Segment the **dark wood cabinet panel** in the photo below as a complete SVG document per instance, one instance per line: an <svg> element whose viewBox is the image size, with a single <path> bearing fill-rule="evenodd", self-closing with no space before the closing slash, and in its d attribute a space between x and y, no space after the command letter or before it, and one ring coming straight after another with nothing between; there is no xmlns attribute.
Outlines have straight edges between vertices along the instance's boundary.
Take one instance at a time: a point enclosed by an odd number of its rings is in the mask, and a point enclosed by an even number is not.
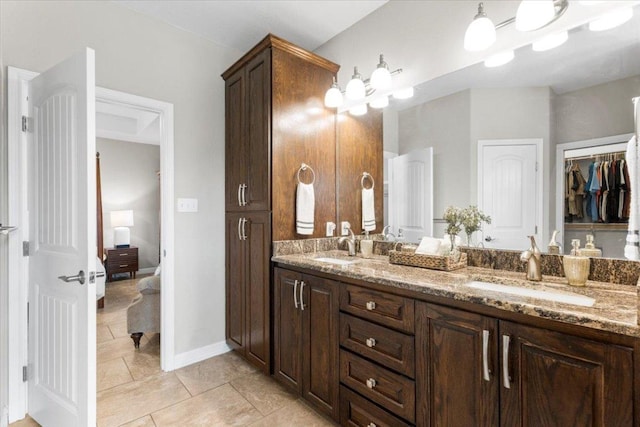
<svg viewBox="0 0 640 427"><path fill-rule="evenodd" d="M106 248L105 250L107 255L106 264L106 269L107 281L113 280L113 274L124 273L128 273L132 279L135 279L139 266L138 261L138 248L133 246L126 248Z"/></svg>
<svg viewBox="0 0 640 427"><path fill-rule="evenodd" d="M418 302L416 306L416 376L417 424L428 426L496 426L498 422L498 400L499 382L497 353L497 320L471 313L430 304ZM486 347L483 342L483 335L487 336Z"/></svg>
<svg viewBox="0 0 640 427"><path fill-rule="evenodd" d="M357 286L348 285L341 287L340 306L341 310L405 332L413 333L414 329L414 302L412 299L394 295L385 292L381 292Z"/></svg>
<svg viewBox="0 0 640 427"><path fill-rule="evenodd" d="M340 390L340 423L342 426L357 427L408 427L412 424L410 424L393 415L365 398L341 385Z"/></svg>
<svg viewBox="0 0 640 427"><path fill-rule="evenodd" d="M338 405L339 401L339 372L338 368L339 318L339 304L338 283L333 281L308 275L303 275L303 297L300 303L304 314L303 320L304 370L303 397L335 419L339 417Z"/></svg>
<svg viewBox="0 0 640 427"><path fill-rule="evenodd" d="M415 374L415 360L414 337L398 332L346 314L340 313L340 342L341 346L353 352L377 362L386 367L413 378Z"/></svg>
<svg viewBox="0 0 640 427"><path fill-rule="evenodd" d="M240 239L241 230L240 232L242 215L235 213L227 213L226 218L226 252L225 256L226 264L225 268L226 274L226 303L225 307L226 321L226 330L227 344L236 351L243 355L245 354L244 342L245 318L245 291L246 275L245 260L246 254L244 241Z"/></svg>
<svg viewBox="0 0 640 427"><path fill-rule="evenodd" d="M414 381L403 376L392 372L374 363L368 361L346 350L340 350L340 381L350 388L380 405L384 408L411 422L415 422L415 385Z"/></svg>
<svg viewBox="0 0 640 427"><path fill-rule="evenodd" d="M596 342L546 330L529 327L508 322L500 322L500 342L501 354L506 351L508 364L502 367L509 373L510 383L508 388L503 377L500 391L501 411L501 426L531 426L535 425L554 426L633 426L633 381L634 375L633 352L631 348ZM508 345L502 336L510 338Z"/></svg>
<svg viewBox="0 0 640 427"><path fill-rule="evenodd" d="M241 185L245 184L247 171L247 161L244 126L245 106L245 89L246 73L243 68L225 81L225 207L226 211L235 211L242 210L241 195Z"/></svg>
<svg viewBox="0 0 640 427"><path fill-rule="evenodd" d="M302 335L302 311L298 308L299 292L302 279L300 274L275 267L274 280L274 377L282 383L297 392L302 394L302 362L303 358Z"/></svg>

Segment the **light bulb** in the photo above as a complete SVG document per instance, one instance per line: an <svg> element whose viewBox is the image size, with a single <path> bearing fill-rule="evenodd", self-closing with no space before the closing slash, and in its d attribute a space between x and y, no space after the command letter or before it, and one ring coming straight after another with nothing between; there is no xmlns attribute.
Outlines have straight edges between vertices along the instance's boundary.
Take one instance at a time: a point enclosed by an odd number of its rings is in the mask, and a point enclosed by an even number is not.
<svg viewBox="0 0 640 427"><path fill-rule="evenodd" d="M387 63L385 62L382 53L380 56L380 61L370 78L370 83L373 88L379 90L383 90L388 89L391 85L391 75L389 71Z"/></svg>
<svg viewBox="0 0 640 427"><path fill-rule="evenodd" d="M414 88L412 87L402 89L398 90L393 93L393 97L396 99L407 99L413 97L414 93Z"/></svg>
<svg viewBox="0 0 640 427"><path fill-rule="evenodd" d="M354 67L354 74L351 79L348 83L346 87L346 94L347 98L354 100L359 100L365 98L366 94L366 89L361 77L358 72L357 67Z"/></svg>
<svg viewBox="0 0 640 427"><path fill-rule="evenodd" d="M556 15L553 0L523 0L520 4L517 10L515 24L518 31L530 31L539 29L543 27L553 20Z"/></svg>
<svg viewBox="0 0 640 427"><path fill-rule="evenodd" d="M349 109L349 113L354 116L361 116L367 113L368 109L366 104L361 104L353 107Z"/></svg>
<svg viewBox="0 0 640 427"><path fill-rule="evenodd" d="M544 37L532 43L532 49L537 52L546 51L552 49L561 45L568 40L568 31L562 31L562 32L551 34Z"/></svg>
<svg viewBox="0 0 640 427"><path fill-rule="evenodd" d="M373 108L374 108L378 109L386 107L389 105L389 101L388 96L384 96L373 100L368 104Z"/></svg>
<svg viewBox="0 0 640 427"><path fill-rule="evenodd" d="M336 108L341 106L343 102L343 97L340 89L334 76L332 87L326 91L324 102L325 106L329 108Z"/></svg>
<svg viewBox="0 0 640 427"><path fill-rule="evenodd" d="M478 13L468 27L465 33L464 44L464 48L468 51L481 51L486 49L494 43L496 39L496 32L494 24L485 14L483 8L483 3L480 3L478 9Z"/></svg>
<svg viewBox="0 0 640 427"><path fill-rule="evenodd" d="M490 57L484 61L484 65L489 68L498 67L507 63L514 59L514 52L512 51L501 52Z"/></svg>
<svg viewBox="0 0 640 427"><path fill-rule="evenodd" d="M594 31L603 31L611 29L621 25L629 20L633 17L633 8L624 8L622 9L614 10L589 23L589 30Z"/></svg>

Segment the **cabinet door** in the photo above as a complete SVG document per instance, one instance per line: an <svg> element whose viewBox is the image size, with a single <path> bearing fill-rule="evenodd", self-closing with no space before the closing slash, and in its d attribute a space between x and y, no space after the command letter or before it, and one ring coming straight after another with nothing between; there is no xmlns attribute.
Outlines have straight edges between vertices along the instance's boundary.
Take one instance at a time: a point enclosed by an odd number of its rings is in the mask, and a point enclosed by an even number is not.
<svg viewBox="0 0 640 427"><path fill-rule="evenodd" d="M241 199L242 184L246 184L247 166L248 161L247 157L244 126L245 118L245 76L246 70L242 68L225 81L225 210L230 211L243 210Z"/></svg>
<svg viewBox="0 0 640 427"><path fill-rule="evenodd" d="M245 197L246 201L245 210L263 211L270 210L270 172L271 162L270 158L271 150L271 50L267 49L247 64L246 69L246 82L245 109L246 119L244 124L245 136L244 144L247 164Z"/></svg>
<svg viewBox="0 0 640 427"><path fill-rule="evenodd" d="M303 275L304 288L301 309L303 314L304 334L303 342L304 348L303 370L304 374L303 391L303 397L320 410L328 414L337 420L339 416L338 404L339 400L339 365L338 361L339 333L338 325L339 321L339 286L338 282L313 276Z"/></svg>
<svg viewBox="0 0 640 427"><path fill-rule="evenodd" d="M498 424L498 395L499 387L498 362L495 357L497 348L497 321L490 318L458 310L425 303L416 303L416 379L417 425L432 426L494 426Z"/></svg>
<svg viewBox="0 0 640 427"><path fill-rule="evenodd" d="M274 272L274 377L285 385L300 393L302 392L302 313L299 307L300 288L302 279L300 274L275 267Z"/></svg>
<svg viewBox="0 0 640 427"><path fill-rule="evenodd" d="M226 218L226 252L225 256L226 264L226 337L228 345L235 350L244 355L245 351L244 344L245 346L245 285L246 281L245 252L245 241L241 238L242 214L227 213Z"/></svg>
<svg viewBox="0 0 640 427"><path fill-rule="evenodd" d="M246 330L246 356L248 360L268 374L270 369L270 258L271 236L271 212L259 212L246 215L246 222L244 226L244 232L246 236L246 277L245 294Z"/></svg>
<svg viewBox="0 0 640 427"><path fill-rule="evenodd" d="M501 354L505 354L503 368L510 378L508 383L501 377L501 426L633 426L633 353L631 348L596 342L563 334L506 322L500 322L500 340ZM503 337L509 337L508 345Z"/></svg>

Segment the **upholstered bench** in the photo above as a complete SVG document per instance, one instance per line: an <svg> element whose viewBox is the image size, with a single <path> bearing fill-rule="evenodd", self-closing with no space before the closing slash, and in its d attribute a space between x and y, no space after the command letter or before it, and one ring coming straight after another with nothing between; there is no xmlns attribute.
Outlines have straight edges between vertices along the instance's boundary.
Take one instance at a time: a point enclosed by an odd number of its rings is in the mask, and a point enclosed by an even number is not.
<svg viewBox="0 0 640 427"><path fill-rule="evenodd" d="M144 333L160 333L160 301L161 279L159 275L155 275L140 279L136 286L140 294L133 301L127 309L127 329L134 343L135 348L139 348L140 344L140 340Z"/></svg>

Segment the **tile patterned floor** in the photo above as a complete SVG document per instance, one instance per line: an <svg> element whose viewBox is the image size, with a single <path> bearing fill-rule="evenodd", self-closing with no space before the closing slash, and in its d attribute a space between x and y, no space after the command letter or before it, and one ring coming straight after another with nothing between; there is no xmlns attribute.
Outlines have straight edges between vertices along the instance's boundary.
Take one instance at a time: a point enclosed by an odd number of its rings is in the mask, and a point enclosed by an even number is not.
<svg viewBox="0 0 640 427"><path fill-rule="evenodd" d="M123 426L135 427L194 426L336 426L332 421L317 413L299 398L282 387L271 378L266 377L233 353L227 353L169 373L160 371L160 346L159 335L143 336L139 350L135 350L132 341L126 332L126 308L137 293L135 289L136 280L123 280L107 284L105 308L97 311L97 427ZM28 417L14 424L10 427L29 427L39 425Z"/></svg>

